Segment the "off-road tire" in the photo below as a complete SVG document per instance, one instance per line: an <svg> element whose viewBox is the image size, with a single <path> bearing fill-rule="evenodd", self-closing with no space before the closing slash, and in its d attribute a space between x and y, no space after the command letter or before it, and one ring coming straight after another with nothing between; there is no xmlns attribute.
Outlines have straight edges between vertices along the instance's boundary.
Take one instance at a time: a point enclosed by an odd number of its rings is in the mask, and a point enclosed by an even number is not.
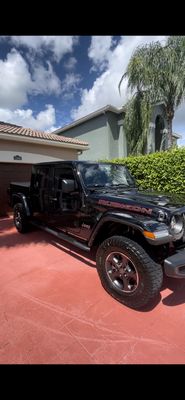
<svg viewBox="0 0 185 400"><path fill-rule="evenodd" d="M28 218L26 214L25 209L23 205L24 204L18 203L14 205L14 224L16 228L19 233L24 233L28 232L29 228L29 223Z"/></svg>
<svg viewBox="0 0 185 400"><path fill-rule="evenodd" d="M96 258L97 270L103 287L112 297L129 307L135 309L140 309L147 305L159 292L163 281L163 271L161 265L156 263L152 260L141 246L132 240L122 236L112 236L104 241L99 247L97 251ZM110 254L116 252L121 253L127 257L133 264L137 274L138 282L134 291L130 293L126 293L117 288L110 279L106 267L106 261Z"/></svg>

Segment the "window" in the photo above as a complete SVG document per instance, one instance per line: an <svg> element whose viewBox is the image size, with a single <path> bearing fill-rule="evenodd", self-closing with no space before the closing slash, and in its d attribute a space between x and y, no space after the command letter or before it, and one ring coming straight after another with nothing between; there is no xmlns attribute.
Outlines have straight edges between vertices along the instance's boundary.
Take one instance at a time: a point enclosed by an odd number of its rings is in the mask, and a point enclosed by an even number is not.
<svg viewBox="0 0 185 400"><path fill-rule="evenodd" d="M55 186L57 190L62 190L62 179L74 179L74 174L72 168L65 167L63 168L56 168L55 173Z"/></svg>
<svg viewBox="0 0 185 400"><path fill-rule="evenodd" d="M45 167L40 167L36 169L34 179L33 186L34 184L34 189L46 189L48 187L49 175L49 168Z"/></svg>
<svg viewBox="0 0 185 400"><path fill-rule="evenodd" d="M117 186L121 185L126 186L134 186L134 181L127 169L124 165L118 164L108 164L110 163L101 164L95 163L97 164L88 164L78 164L78 170L80 171L82 178L84 182L87 187L96 186L104 187L105 186Z"/></svg>

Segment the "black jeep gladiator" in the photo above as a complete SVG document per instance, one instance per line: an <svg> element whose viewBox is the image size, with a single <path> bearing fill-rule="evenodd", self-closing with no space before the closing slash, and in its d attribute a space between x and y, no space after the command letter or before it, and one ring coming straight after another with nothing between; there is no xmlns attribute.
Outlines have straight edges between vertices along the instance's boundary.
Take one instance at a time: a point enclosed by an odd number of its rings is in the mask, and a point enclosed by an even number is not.
<svg viewBox="0 0 185 400"><path fill-rule="evenodd" d="M10 203L14 210L14 222L17 229L20 233L27 232L31 223L84 250L93 252L96 257L97 270L103 286L108 293L122 303L132 308L139 309L144 306L159 293L163 280L163 275L176 278L185 278L185 206L182 201L175 199L171 196L161 195L139 190L127 168L121 164L74 161L62 161L37 164L32 167L31 183L11 183L9 189Z"/></svg>

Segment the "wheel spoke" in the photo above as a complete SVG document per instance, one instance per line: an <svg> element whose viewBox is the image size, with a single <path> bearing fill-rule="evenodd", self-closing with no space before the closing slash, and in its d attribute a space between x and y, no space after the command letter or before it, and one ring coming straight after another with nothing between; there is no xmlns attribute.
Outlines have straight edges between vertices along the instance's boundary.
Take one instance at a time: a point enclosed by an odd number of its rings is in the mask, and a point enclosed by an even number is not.
<svg viewBox="0 0 185 400"><path fill-rule="evenodd" d="M117 270L117 268L126 267L127 263L128 265L128 259L122 254L118 254L114 253L110 256L109 261Z"/></svg>
<svg viewBox="0 0 185 400"><path fill-rule="evenodd" d="M107 271L111 279L112 281L113 279L113 281L119 277L119 272L115 270L111 269L110 269Z"/></svg>
<svg viewBox="0 0 185 400"><path fill-rule="evenodd" d="M16 221L20 223L21 221L21 217L19 212L17 212L16 217L15 216Z"/></svg>
<svg viewBox="0 0 185 400"><path fill-rule="evenodd" d="M128 264L128 258L124 255L122 255L122 267L126 268Z"/></svg>
<svg viewBox="0 0 185 400"><path fill-rule="evenodd" d="M129 286L129 281L126 277L122 276L121 278L123 282L123 289L129 291L130 291Z"/></svg>
<svg viewBox="0 0 185 400"><path fill-rule="evenodd" d="M121 259L117 257L117 255L113 253L109 259L110 264L115 268L117 269L119 266L121 262Z"/></svg>
<svg viewBox="0 0 185 400"><path fill-rule="evenodd" d="M132 271L127 272L127 274L130 278L137 279L137 275L135 270L130 270Z"/></svg>

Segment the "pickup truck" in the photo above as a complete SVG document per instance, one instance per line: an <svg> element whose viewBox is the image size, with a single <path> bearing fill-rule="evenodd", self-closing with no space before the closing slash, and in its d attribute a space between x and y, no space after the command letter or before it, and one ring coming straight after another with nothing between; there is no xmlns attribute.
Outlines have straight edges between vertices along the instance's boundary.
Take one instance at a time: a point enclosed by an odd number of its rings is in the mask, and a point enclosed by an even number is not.
<svg viewBox="0 0 185 400"><path fill-rule="evenodd" d="M58 162L41 163L32 166L31 183L11 183L8 191L10 204L14 211L14 224L20 234L28 231L31 224L35 225L79 248L93 253L96 258L97 271L104 289L117 300L129 307L140 310L153 300L160 291L164 275L175 278L185 278L185 206L182 199L177 199L170 195L158 194L138 189L133 178L127 168L121 164L88 162L82 161L62 161Z"/></svg>

